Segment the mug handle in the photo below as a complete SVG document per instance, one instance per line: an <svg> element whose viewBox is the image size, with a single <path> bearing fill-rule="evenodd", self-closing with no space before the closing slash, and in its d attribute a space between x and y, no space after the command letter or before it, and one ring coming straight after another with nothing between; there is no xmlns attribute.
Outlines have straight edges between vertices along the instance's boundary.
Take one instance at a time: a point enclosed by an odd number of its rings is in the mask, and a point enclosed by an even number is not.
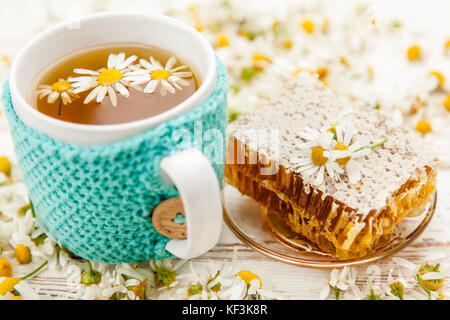
<svg viewBox="0 0 450 320"><path fill-rule="evenodd" d="M163 176L163 182L169 185L174 185L178 190L183 203L186 220L187 235L187 239L173 239L168 242L165 249L177 257L184 259L190 259L198 256L208 251L214 247L218 241L220 236L222 225L222 217L223 213L222 208L221 194L217 177L215 172L209 160L196 148L190 148L176 153L163 159L160 164L160 168Z"/></svg>

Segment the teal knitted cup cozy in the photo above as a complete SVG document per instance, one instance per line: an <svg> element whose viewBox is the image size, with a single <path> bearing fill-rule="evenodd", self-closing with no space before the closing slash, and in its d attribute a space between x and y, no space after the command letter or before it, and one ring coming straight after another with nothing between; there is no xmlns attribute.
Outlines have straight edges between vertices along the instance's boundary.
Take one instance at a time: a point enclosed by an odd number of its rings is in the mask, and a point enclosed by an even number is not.
<svg viewBox="0 0 450 320"><path fill-rule="evenodd" d="M156 232L152 224L151 212L161 201L178 195L178 190L163 183L159 168L160 163L163 158L185 148L180 141L173 141L172 133L177 130L188 130L194 137L194 126L201 124L203 133L209 129L217 129L225 136L227 121L227 79L225 66L218 61L217 82L211 95L204 103L177 117L151 128L144 132L108 145L92 146L88 147L68 144L55 140L26 126L18 117L13 108L8 82L4 86L3 101L5 112L8 117L20 168L38 219L51 235L70 251L81 258L107 263L130 263L171 258L171 254L164 249L169 239ZM202 139L202 145L196 147L206 150L221 150L221 155L225 155L225 139ZM220 163L206 154L212 164L220 182L223 177L224 158Z"/></svg>

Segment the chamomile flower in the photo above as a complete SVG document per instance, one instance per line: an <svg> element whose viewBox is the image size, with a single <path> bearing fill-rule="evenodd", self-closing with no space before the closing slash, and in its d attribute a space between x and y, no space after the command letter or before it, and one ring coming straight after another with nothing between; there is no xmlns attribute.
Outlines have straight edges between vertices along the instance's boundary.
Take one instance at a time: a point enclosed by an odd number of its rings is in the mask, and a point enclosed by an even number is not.
<svg viewBox="0 0 450 320"><path fill-rule="evenodd" d="M39 85L37 93L39 99L44 99L42 98L47 97L47 101L50 105L54 103L61 98L61 102L65 105L69 104L75 99L79 98L73 91L73 87L69 82L64 79L60 79L51 85Z"/></svg>
<svg viewBox="0 0 450 320"><path fill-rule="evenodd" d="M154 93L157 89L159 83L161 87L161 95L165 96L168 92L175 93L176 89L182 90L182 86L188 86L190 83L182 78L189 78L193 76L192 72L186 71L188 67L183 65L173 68L177 62L177 60L173 55L167 62L164 68L161 63L153 57L150 57L150 61L143 59L139 60L140 65L145 69L146 74L145 79L136 80L131 83L134 85L139 85L144 83L148 83L144 89L144 93ZM136 75L140 76L142 71L138 70L130 73L130 77Z"/></svg>
<svg viewBox="0 0 450 320"><path fill-rule="evenodd" d="M324 300L328 298L331 292L333 292L334 298L339 301L341 291L342 293L350 289L354 289L356 282L356 277L357 273L355 268L344 267L342 270L335 269L334 268L330 274L330 278L327 283L321 291L319 295L320 299Z"/></svg>
<svg viewBox="0 0 450 320"><path fill-rule="evenodd" d="M342 127L346 127L350 125L353 119L352 117L353 113L353 109L350 107L346 107L339 112L335 118L334 116L334 122L331 124L322 128L322 131L326 131L331 132L334 134L336 134L335 130L335 126L339 125L338 124Z"/></svg>
<svg viewBox="0 0 450 320"><path fill-rule="evenodd" d="M337 179L337 175L344 172L339 166L337 162L324 155L325 153L329 153L332 148L333 133L329 132L323 132L309 128L307 128L303 131L297 134L306 141L306 142L298 146L300 157L292 160L292 162L297 170L304 176L312 178L315 176L314 181L315 184L319 185L323 183L325 170L332 179Z"/></svg>
<svg viewBox="0 0 450 320"><path fill-rule="evenodd" d="M387 284L382 287L384 287L384 291L386 296L395 297L401 300L404 300L404 296L405 292L406 289L410 288L410 286L403 276L401 270L397 270L398 276L396 277L393 276L394 270L394 268L391 268L389 272Z"/></svg>
<svg viewBox="0 0 450 320"><path fill-rule="evenodd" d="M81 77L69 78L68 81L73 83L72 85L74 93L79 93L93 89L87 96L84 102L86 105L96 98L96 103L101 103L106 96L108 95L113 106L117 106L117 96L116 91L124 97L129 97L129 91L127 88L130 81L140 81L145 78L143 70L137 70L134 68L130 68L132 63L137 60L137 56L133 55L126 59L125 53L120 53L118 54L111 54L108 59L107 68L103 68L97 71L82 69L75 69L74 73L82 75Z"/></svg>
<svg viewBox="0 0 450 320"><path fill-rule="evenodd" d="M350 121L345 126L340 124L331 127L334 137L332 144L334 151L332 152L325 152L324 155L337 162L341 166L345 168L348 177L351 184L357 183L365 172L365 170L362 166L356 159L369 155L373 148L377 147L385 143L385 140L376 145L370 146L370 138L366 136L356 136L356 131Z"/></svg>

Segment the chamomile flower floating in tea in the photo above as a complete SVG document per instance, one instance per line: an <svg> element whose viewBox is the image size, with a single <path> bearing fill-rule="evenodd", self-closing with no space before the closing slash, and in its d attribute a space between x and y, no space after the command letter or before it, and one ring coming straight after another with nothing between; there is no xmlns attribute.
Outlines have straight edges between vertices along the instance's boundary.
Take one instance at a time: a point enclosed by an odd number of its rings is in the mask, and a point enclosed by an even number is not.
<svg viewBox="0 0 450 320"><path fill-rule="evenodd" d="M331 150L332 148L333 133L329 132L322 132L306 127L304 131L297 133L300 137L308 141L298 146L300 157L292 160L292 164L296 165L296 169L305 176L310 177L314 177L315 175L314 183L318 185L323 184L324 178L325 170L332 179L337 179L337 174L344 173L336 161L325 156L325 152Z"/></svg>
<svg viewBox="0 0 450 320"><path fill-rule="evenodd" d="M145 76L143 72L140 72L130 68L131 64L139 58L133 55L126 59L125 53L120 53L118 54L111 54L108 59L107 68L103 68L97 71L95 71L84 69L75 69L74 73L85 75L81 77L69 78L68 82L73 82L74 93L80 93L92 89L86 98L84 102L86 105L95 99L98 104L108 95L113 106L117 106L117 98L116 91L123 96L128 97L129 95L129 91L127 87L130 81L141 81Z"/></svg>
<svg viewBox="0 0 450 320"><path fill-rule="evenodd" d="M38 76L35 81L36 85L32 86L29 95L31 102L37 110L48 116L64 121L82 124L103 125L116 124L141 120L167 111L183 102L196 92L199 84L195 74L189 65L179 64L180 59L174 57L173 53L164 49L146 45L129 43L131 44L119 44L101 45L76 52L47 66ZM44 96L53 101L61 96L60 105L47 101ZM61 113L62 104L71 104ZM51 86L38 86L55 83L52 90Z"/></svg>
<svg viewBox="0 0 450 320"><path fill-rule="evenodd" d="M188 86L190 83L182 78L189 78L193 77L192 72L186 71L188 67L183 65L173 68L177 62L177 58L173 56L169 58L164 68L161 63L153 57L150 57L150 61L142 59L138 62L146 69L147 75L147 80L143 81L134 81L133 84L138 85L149 81L144 90L145 93L154 93L156 90L159 83L161 86L161 95L164 96L169 92L173 94L177 90L183 90L182 86ZM131 75L140 75L140 71L131 72Z"/></svg>
<svg viewBox="0 0 450 320"><path fill-rule="evenodd" d="M47 97L47 103L52 104L59 100L60 106L61 108L61 102L65 105L69 104L74 100L78 98L78 95L73 92L73 88L71 84L67 81L63 79L59 79L59 80L51 85L40 85L37 92L39 99L43 99L43 98ZM59 110L60 115L61 110Z"/></svg>

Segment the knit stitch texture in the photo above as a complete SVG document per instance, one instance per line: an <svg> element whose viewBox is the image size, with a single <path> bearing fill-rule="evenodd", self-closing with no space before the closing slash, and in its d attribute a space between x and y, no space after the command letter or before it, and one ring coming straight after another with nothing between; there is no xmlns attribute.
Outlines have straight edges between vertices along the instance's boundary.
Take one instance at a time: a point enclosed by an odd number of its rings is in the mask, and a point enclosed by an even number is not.
<svg viewBox="0 0 450 320"><path fill-rule="evenodd" d="M194 137L194 124L201 122L203 132L209 129L218 129L222 134L223 139L205 139L199 147L205 150L220 150L219 156L225 154L225 134L227 123L227 79L225 67L218 60L218 71L217 82L213 92L206 102L186 113L132 137L111 144L91 147L72 145L55 140L26 126L17 116L12 105L8 82L4 86L2 99L9 122L21 171L37 216L42 225L64 246L73 253L83 258L106 263L130 263L171 258L171 254L164 249L169 239L157 233L152 224L151 212L161 201L178 195L177 190L164 184L161 179L159 165L161 160L175 151L185 148L180 141L173 141L172 134L175 130L188 130ZM211 157L218 157L213 153L210 158L219 180L223 178L223 161L215 164Z"/></svg>

